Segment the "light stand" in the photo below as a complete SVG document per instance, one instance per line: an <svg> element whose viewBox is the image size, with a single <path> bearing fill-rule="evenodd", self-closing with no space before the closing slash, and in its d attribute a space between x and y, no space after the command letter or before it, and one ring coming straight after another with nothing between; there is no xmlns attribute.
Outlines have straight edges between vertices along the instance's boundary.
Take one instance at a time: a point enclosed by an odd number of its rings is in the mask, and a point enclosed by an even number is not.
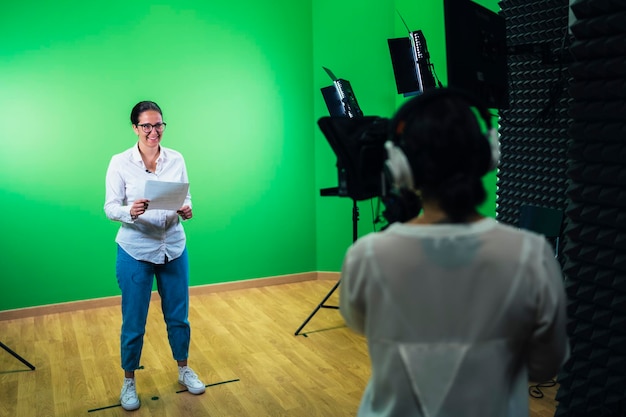
<svg viewBox="0 0 626 417"><path fill-rule="evenodd" d="M336 290L340 284L341 280L340 278L328 293L322 300L308 317L295 332L296 336L300 335L301 331L306 325L321 308L338 309L340 308L337 306L330 306L325 304L326 302ZM353 228L353 242L357 241L358 233L358 223L359 215L358 211L357 200L353 198L353 208L352 212Z"/></svg>
<svg viewBox="0 0 626 417"><path fill-rule="evenodd" d="M32 370L35 370L35 367L19 355L13 351L1 342L0 343L0 347L1 347L28 367Z"/></svg>
<svg viewBox="0 0 626 417"><path fill-rule="evenodd" d="M357 240L358 209L357 201L369 199L380 195L383 188L383 169L385 157L384 145L388 135L388 120L375 116L362 116L362 112L348 112L344 116L323 117L318 120L318 125L331 146L337 157L338 179L338 187L320 189L321 196L329 196L350 197L353 201L353 243ZM340 285L340 279L297 330L294 335L299 335L304 327L321 308L339 309L339 306L329 306L325 303ZM341 84L335 83L335 87L339 88ZM327 103L330 110L332 103ZM348 103L343 102L349 109ZM353 117L358 113L360 117ZM355 99L352 104L357 104ZM345 91L339 95L345 95Z"/></svg>

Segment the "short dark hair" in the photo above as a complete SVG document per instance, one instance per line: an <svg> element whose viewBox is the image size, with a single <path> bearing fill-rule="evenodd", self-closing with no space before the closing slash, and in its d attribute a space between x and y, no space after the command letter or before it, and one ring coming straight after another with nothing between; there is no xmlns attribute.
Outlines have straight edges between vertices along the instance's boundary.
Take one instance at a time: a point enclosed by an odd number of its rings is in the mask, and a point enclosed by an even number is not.
<svg viewBox="0 0 626 417"><path fill-rule="evenodd" d="M132 124L137 125L140 114L146 111L153 110L159 112L159 114L163 115L162 111L158 104L152 101L141 101L135 105L131 111L130 118Z"/></svg>

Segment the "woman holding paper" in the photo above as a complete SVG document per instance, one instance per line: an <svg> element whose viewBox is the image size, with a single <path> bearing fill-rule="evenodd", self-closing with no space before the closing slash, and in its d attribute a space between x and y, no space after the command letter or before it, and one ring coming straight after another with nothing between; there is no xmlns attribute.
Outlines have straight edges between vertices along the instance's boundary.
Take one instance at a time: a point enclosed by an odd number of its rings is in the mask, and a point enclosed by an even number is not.
<svg viewBox="0 0 626 417"><path fill-rule="evenodd" d="M182 187L189 186L184 157L178 152L160 145L165 128L160 107L152 101L143 101L135 105L130 116L133 130L139 139L133 147L112 157L106 175L106 193L104 209L109 219L122 223L116 237L117 249L116 274L122 297L121 362L125 376L120 398L122 407L127 410L137 409L141 405L136 391L134 371L139 368L153 281L155 277L161 300L161 304L172 354L179 366L178 381L193 394L202 394L205 390L205 386L187 365L190 336L190 328L188 320L189 295L188 291L189 271L185 232L180 219L187 220L192 218L191 199L188 189L181 207L176 210L150 209L150 201L145 194L147 181L180 183Z"/></svg>

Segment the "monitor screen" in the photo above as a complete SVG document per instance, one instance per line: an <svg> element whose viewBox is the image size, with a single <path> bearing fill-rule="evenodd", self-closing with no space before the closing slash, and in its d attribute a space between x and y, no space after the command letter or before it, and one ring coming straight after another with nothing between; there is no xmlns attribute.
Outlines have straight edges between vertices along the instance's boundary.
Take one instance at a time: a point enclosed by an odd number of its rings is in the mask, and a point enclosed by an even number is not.
<svg viewBox="0 0 626 417"><path fill-rule="evenodd" d="M394 75L396 83L397 92L406 96L421 93L428 89L437 87L436 85L425 37L421 30L418 30L409 32L409 37L401 38L388 39L388 43Z"/></svg>
<svg viewBox="0 0 626 417"><path fill-rule="evenodd" d="M359 105L351 85L349 81L344 79L337 78L330 68L322 67L333 81L333 85L327 87L321 88L321 91L330 115L336 117L347 117L351 118L356 117L362 117L363 113Z"/></svg>
<svg viewBox="0 0 626 417"><path fill-rule="evenodd" d="M482 100L491 108L508 109L508 88L506 48L506 33L504 17L470 0L444 0L444 11L448 86L466 90Z"/></svg>

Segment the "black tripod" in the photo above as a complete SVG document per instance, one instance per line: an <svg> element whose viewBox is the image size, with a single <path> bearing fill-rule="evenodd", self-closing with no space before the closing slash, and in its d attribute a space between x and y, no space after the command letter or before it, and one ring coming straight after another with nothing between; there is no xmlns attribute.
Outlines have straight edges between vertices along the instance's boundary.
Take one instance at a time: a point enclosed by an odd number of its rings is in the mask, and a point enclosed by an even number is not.
<svg viewBox="0 0 626 417"><path fill-rule="evenodd" d="M35 370L35 367L19 355L13 351L1 342L0 343L0 347L1 347L28 367L32 370Z"/></svg>
<svg viewBox="0 0 626 417"><path fill-rule="evenodd" d="M324 304L331 296L339 286L341 280L338 280L336 284L333 287L318 305L308 317L295 332L296 337L317 312L322 308L339 309L339 306L331 306ZM359 215L358 211L357 200L353 198L353 207L352 214L353 226L353 242L357 241L358 233L358 223Z"/></svg>

